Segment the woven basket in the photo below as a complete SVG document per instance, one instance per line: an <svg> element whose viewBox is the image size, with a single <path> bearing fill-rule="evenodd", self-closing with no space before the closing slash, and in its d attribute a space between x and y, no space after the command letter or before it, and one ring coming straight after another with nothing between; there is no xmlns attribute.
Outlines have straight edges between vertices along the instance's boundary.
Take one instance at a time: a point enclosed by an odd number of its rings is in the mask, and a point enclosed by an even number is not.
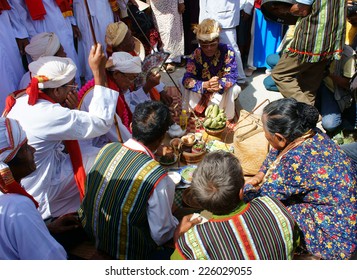
<svg viewBox="0 0 357 280"><path fill-rule="evenodd" d="M210 134L208 135L219 137L222 133L225 130L226 126L223 127L218 129L211 129L204 127L205 130L207 134Z"/></svg>

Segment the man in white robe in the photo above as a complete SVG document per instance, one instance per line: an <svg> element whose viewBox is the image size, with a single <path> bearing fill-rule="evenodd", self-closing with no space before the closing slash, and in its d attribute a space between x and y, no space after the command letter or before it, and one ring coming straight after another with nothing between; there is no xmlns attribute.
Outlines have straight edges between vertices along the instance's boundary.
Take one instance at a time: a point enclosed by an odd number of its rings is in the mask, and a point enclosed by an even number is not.
<svg viewBox="0 0 357 280"><path fill-rule="evenodd" d="M89 107L89 112L73 110L63 107L70 103L71 95L76 94L76 86L74 82L76 68L72 60L68 58L52 57L43 57L30 64L29 68L33 78L27 93L16 99L12 109L8 108L8 117L17 119L23 127L27 134L29 144L36 149L35 157L37 170L22 180L24 187L40 204L39 210L44 219L55 217L78 210L80 201L79 192L73 175L78 174L80 170L88 170L91 166L97 151L93 150L91 154L83 154L83 165L77 162L80 154L73 158L65 152L63 141L68 140L80 140L92 138L107 133L112 124L118 96L118 92L106 88L105 64L107 60L99 44L92 48L89 60L95 79L95 87L92 101ZM37 90L36 81L39 81L38 86L42 91ZM78 169L73 168L78 164Z"/></svg>
<svg viewBox="0 0 357 280"><path fill-rule="evenodd" d="M23 27L19 21L19 17L14 9L9 10L3 10L0 15L0 85L0 110L4 110L6 96L17 89L21 78L25 71L22 65L21 57L16 40L16 38L27 38L28 36L27 31Z"/></svg>
<svg viewBox="0 0 357 280"><path fill-rule="evenodd" d="M86 81L92 80L93 76L87 60L90 50L91 46L94 41L90 28L87 11L83 0L74 0L73 3L74 16L75 16L77 24L82 34L81 38L78 42L78 57L79 63L82 68L82 75ZM109 24L114 22L113 12L108 0L87 0L90 14L90 19L92 23L96 38L97 42L104 46L105 46L105 36L106 28Z"/></svg>
<svg viewBox="0 0 357 280"><path fill-rule="evenodd" d="M46 13L43 19L33 20L27 7L25 0L7 0L12 4L19 14L23 24L26 28L30 37L32 37L39 33L46 32L54 32L58 36L61 43L68 57L72 59L77 67L79 67L78 60L78 56L75 49L74 45L74 41L72 25L76 24L74 16L70 16L65 18L55 0L42 0L43 5ZM76 82L80 84L80 74L79 71L76 75Z"/></svg>
<svg viewBox="0 0 357 280"><path fill-rule="evenodd" d="M25 48L25 52L31 57L32 61L36 61L39 58L45 56L52 56L65 57L67 56L60 42L58 37L55 33L51 32L44 32L38 34L31 38L30 42ZM31 80L31 76L28 70L23 76L19 84L19 89L23 89L27 87Z"/></svg>
<svg viewBox="0 0 357 280"><path fill-rule="evenodd" d="M63 260L67 258L66 252L63 248L50 234L38 211L36 209L36 201L24 191L19 183L22 177L31 173L36 167L34 163L34 149L28 145L25 133L17 121L5 118L0 118L0 229L0 260L15 260L19 259L32 260L42 260L54 259Z"/></svg>

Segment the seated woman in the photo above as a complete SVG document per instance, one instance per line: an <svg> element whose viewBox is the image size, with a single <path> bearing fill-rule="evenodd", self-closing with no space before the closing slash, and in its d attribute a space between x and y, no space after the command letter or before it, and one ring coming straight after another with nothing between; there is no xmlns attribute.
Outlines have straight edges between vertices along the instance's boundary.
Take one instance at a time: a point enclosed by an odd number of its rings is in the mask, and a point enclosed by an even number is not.
<svg viewBox="0 0 357 280"><path fill-rule="evenodd" d="M356 235L357 231L356 224L356 191L357 171L351 161L331 139L315 127L318 120L318 112L316 108L291 98L287 98L272 102L264 108L262 119L266 137L273 148L268 155L257 175L245 182L244 195L246 201L261 196L268 196L277 198L283 202L294 217L302 232L303 248L315 256L325 259L348 259L356 249L357 242Z"/></svg>
<svg viewBox="0 0 357 280"><path fill-rule="evenodd" d="M225 110L228 120L233 119L235 115L235 100L242 89L236 84L238 76L236 60L235 59L235 53L232 47L228 45L219 43L219 34L221 29L219 23L212 19L205 19L194 28L194 32L200 45L187 59L186 72L182 80L183 90L183 109L188 110L189 106L194 109L197 114L201 116L208 104L214 103Z"/></svg>

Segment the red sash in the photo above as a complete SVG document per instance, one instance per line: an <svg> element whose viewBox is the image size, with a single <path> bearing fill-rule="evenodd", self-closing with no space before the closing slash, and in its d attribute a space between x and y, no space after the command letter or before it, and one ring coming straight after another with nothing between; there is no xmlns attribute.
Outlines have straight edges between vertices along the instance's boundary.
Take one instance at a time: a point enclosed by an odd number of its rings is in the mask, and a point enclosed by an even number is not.
<svg viewBox="0 0 357 280"><path fill-rule="evenodd" d="M0 15L2 11L5 10L10 10L11 8L7 1L5 0L0 0Z"/></svg>
<svg viewBox="0 0 357 280"><path fill-rule="evenodd" d="M7 168L0 171L0 191L5 194L10 193L14 193L22 195L27 197L31 199L34 203L36 207L37 209L39 205L38 203L33 197L33 196L28 193L19 183L15 181L13 177L10 169Z"/></svg>
<svg viewBox="0 0 357 280"><path fill-rule="evenodd" d="M84 167L83 166L82 157L79 144L77 140L66 140L62 142L64 143L70 157L74 174L74 177L79 191L81 202L84 196L85 184L86 175ZM37 94L35 94L36 100L34 100L34 95L31 86L26 89L26 92L29 96L29 104L32 105L36 104L37 100L37 98L46 100L52 103L55 103L51 98L41 91L37 90ZM16 97L20 97L22 92L24 95L24 90L21 90L9 95L6 99L5 110L3 116L8 114L13 106L15 105L16 101ZM30 104L30 99L35 102L32 104Z"/></svg>
<svg viewBox="0 0 357 280"><path fill-rule="evenodd" d="M43 20L45 15L46 15L46 11L44 6L42 2L42 0L25 0L28 10L33 21L34 20Z"/></svg>
<svg viewBox="0 0 357 280"><path fill-rule="evenodd" d="M73 0L56 0L56 2L60 9L64 17L73 16Z"/></svg>
<svg viewBox="0 0 357 280"><path fill-rule="evenodd" d="M33 21L34 20L43 20L45 15L46 15L46 11L43 3L42 0L25 0L28 10ZM62 13L64 17L71 16L73 16L73 10L72 6L73 4L73 0L56 0L56 2ZM3 1L5 0L0 0Z"/></svg>

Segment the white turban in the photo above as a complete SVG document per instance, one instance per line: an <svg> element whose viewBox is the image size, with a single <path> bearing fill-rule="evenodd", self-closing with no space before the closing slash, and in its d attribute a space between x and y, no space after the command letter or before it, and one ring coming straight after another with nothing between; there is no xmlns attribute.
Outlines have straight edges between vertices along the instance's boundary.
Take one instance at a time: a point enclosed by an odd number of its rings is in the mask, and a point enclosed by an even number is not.
<svg viewBox="0 0 357 280"><path fill-rule="evenodd" d="M43 56L52 56L56 54L59 49L61 45L59 39L55 33L51 32L44 32L36 35L31 39L30 44L28 44L25 48L26 53L29 54L34 61Z"/></svg>
<svg viewBox="0 0 357 280"><path fill-rule="evenodd" d="M203 41L212 41L220 36L219 35L221 29L220 24L216 21L212 19L205 19L199 24L194 27L193 31L196 35L196 39Z"/></svg>
<svg viewBox="0 0 357 280"><path fill-rule="evenodd" d="M117 46L123 42L124 38L127 33L128 29L128 26L123 22L114 22L116 23L112 23L107 26L105 38L106 43L111 46Z"/></svg>
<svg viewBox="0 0 357 280"><path fill-rule="evenodd" d="M6 163L10 161L14 158L18 151L25 142L26 138L26 134L20 125L17 120L6 118L1 117L0 120L0 170L2 170Z"/></svg>
<svg viewBox="0 0 357 280"><path fill-rule="evenodd" d="M141 68L141 61L140 57L136 56L132 56L132 55L126 52L116 52L112 54L112 56L108 59L107 68L111 71L117 70L123 73L133 73L137 74L141 73L142 69Z"/></svg>
<svg viewBox="0 0 357 280"><path fill-rule="evenodd" d="M38 88L42 89L47 88L57 88L71 81L75 76L77 69L73 61L69 58L58 57L50 56L41 57L36 61L29 64L29 69L33 78L36 78L38 81Z"/></svg>

